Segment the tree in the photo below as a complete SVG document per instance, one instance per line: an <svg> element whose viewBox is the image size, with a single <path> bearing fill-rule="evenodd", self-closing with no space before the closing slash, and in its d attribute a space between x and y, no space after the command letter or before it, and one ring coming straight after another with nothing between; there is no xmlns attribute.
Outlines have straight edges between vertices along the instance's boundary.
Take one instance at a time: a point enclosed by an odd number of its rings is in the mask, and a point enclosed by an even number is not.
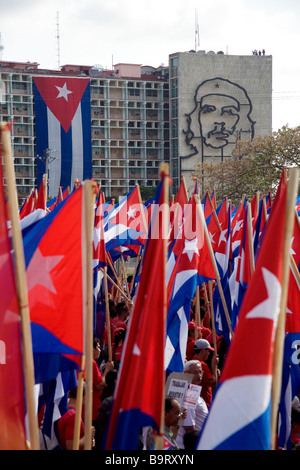
<svg viewBox="0 0 300 470"><path fill-rule="evenodd" d="M238 204L245 193L247 200L251 200L255 193L259 191L262 194L275 194L283 169L296 166L300 166L300 126L293 128L283 126L282 128L268 136L263 137L259 136L247 141L238 141L231 158L229 157L221 163L217 163L214 158L208 163L200 164L193 175L200 183L204 192L208 189L210 191L214 190L218 201L222 201L225 195L230 199L234 205Z"/></svg>
<svg viewBox="0 0 300 470"><path fill-rule="evenodd" d="M141 197L143 201L146 201L150 199L155 196L156 191L157 187L149 187L141 185L140 188Z"/></svg>

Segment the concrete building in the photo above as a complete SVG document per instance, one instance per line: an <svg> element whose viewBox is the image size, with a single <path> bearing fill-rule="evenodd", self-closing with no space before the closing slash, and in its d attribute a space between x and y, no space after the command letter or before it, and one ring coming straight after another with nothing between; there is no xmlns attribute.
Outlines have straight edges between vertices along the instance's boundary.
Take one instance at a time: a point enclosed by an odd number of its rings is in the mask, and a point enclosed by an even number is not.
<svg viewBox="0 0 300 470"><path fill-rule="evenodd" d="M32 79L33 75L86 76L90 78L91 92L91 117L93 178L98 182L107 198L124 195L137 184L153 188L158 184L160 162L169 162L172 181L172 193L176 195L181 175L185 177L188 189L192 188L191 174L197 164L215 157L219 160L230 157L237 140L272 133L272 57L264 55L233 56L218 52L191 51L169 55L169 66L155 67L121 63L113 65L113 70L104 70L101 66L65 65L59 70L40 70L37 63L25 63L0 61L0 121L12 122L12 143L19 201L23 200L37 185L36 170L35 113Z"/></svg>
<svg viewBox="0 0 300 470"><path fill-rule="evenodd" d="M225 158L230 157L238 139L244 140L259 135L264 136L272 133L272 57L264 55L250 55L240 56L226 55L222 52L189 51L189 52L171 54L169 58L170 90L170 160L171 174L175 192L182 174L185 178L187 186L191 190L192 181L190 176L196 165L210 160L215 157L214 161L221 161Z"/></svg>
<svg viewBox="0 0 300 470"><path fill-rule="evenodd" d="M113 70L103 70L100 66L64 65L59 72L39 69L37 63L21 63L0 61L0 80L2 92L0 98L0 121L12 122L12 141L18 196L20 202L30 194L32 189L37 187L36 170L35 117L32 77L40 74L50 76L90 76L91 92L91 118L93 178L99 183L106 197L117 197L125 194L137 184L153 188L158 184L160 162L169 161L169 97L168 68L163 66L157 68L135 64L115 64ZM48 149L51 155L56 149Z"/></svg>

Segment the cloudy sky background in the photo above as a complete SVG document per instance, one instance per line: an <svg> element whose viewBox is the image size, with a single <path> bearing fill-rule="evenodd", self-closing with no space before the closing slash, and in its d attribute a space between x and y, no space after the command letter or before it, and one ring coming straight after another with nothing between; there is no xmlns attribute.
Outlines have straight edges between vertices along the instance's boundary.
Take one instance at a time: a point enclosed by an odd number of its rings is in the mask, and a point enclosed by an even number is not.
<svg viewBox="0 0 300 470"><path fill-rule="evenodd" d="M0 24L1 44L4 48L1 52L2 60L39 62L39 68L57 69L58 65L73 64L93 65L98 64L110 69L112 65L120 62L135 63L157 67L162 63L168 66L168 57L170 53L187 51L195 48L195 20L197 12L199 29L199 42L196 49L219 51L234 55L251 55L253 50L265 49L267 55L273 55L273 129L276 130L280 127L287 124L292 127L300 125L299 109L300 105L300 0L197 0L8 0L0 0ZM59 44L57 40L57 13L59 28Z"/></svg>

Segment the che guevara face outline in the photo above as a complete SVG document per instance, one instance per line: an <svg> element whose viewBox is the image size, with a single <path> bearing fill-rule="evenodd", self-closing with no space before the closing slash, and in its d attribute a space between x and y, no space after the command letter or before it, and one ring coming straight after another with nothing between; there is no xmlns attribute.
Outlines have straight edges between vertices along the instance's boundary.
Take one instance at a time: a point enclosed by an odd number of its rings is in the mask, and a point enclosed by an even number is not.
<svg viewBox="0 0 300 470"><path fill-rule="evenodd" d="M254 135L254 126L255 122L251 119L252 105L249 97L245 89L239 85L223 78L218 77L201 83L197 88L194 97L195 106L191 112L186 114L188 126L188 130L184 131L186 144L190 146L194 154L198 153L202 146L210 147L214 149L222 149L231 143L236 143L236 131L240 130L248 133L249 137L252 139Z"/></svg>

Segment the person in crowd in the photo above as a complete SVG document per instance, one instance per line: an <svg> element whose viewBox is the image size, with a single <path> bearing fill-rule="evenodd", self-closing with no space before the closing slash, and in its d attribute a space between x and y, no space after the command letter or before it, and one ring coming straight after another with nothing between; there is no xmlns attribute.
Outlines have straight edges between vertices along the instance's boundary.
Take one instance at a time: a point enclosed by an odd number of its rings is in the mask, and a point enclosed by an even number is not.
<svg viewBox="0 0 300 470"><path fill-rule="evenodd" d="M295 450L299 450L300 448L300 402L298 397L295 397L292 403L291 420L291 437L292 449Z"/></svg>
<svg viewBox="0 0 300 470"><path fill-rule="evenodd" d="M74 437L75 427L76 405L77 399L77 386L69 391L68 396L68 409L57 422L57 430L59 442L63 450L73 450ZM85 429L83 419L81 418L80 426L79 447L80 450L84 448L85 439L84 435ZM91 446L94 447L95 443L95 429L92 425L92 441ZM83 387L83 398L85 391L85 387Z"/></svg>
<svg viewBox="0 0 300 470"><path fill-rule="evenodd" d="M125 338L127 329L127 326L124 322L124 327L119 327L115 329L114 334L114 341L112 347L112 357L114 364L114 365L117 370L119 369Z"/></svg>
<svg viewBox="0 0 300 470"><path fill-rule="evenodd" d="M203 426L204 422L207 417L208 413L208 409L206 404L204 400L201 396L199 390L199 396L195 407L188 408L186 417L183 423L179 426L178 433L176 439L179 449L185 449L184 440L184 436L187 432L194 431L200 432ZM184 368L184 373L192 374L193 378L191 383L200 387L202 382L203 371L201 362L197 360L192 360L185 363Z"/></svg>
<svg viewBox="0 0 300 470"><path fill-rule="evenodd" d="M182 417L186 415L186 410L182 411L180 403L175 398L170 396L166 396L165 399L164 431L163 444L164 450L179 450L174 433L174 429L178 430L178 425L179 421ZM143 450L151 450L155 449L155 434L152 427L148 427L143 429L143 435L142 437L144 444Z"/></svg>
<svg viewBox="0 0 300 470"><path fill-rule="evenodd" d="M113 362L107 362L102 376L97 361L99 357L101 352L100 341L96 336L93 341L93 400L92 415L93 425L96 427L98 424L98 412L101 402L101 395L106 385L106 376L109 370L111 370L115 367Z"/></svg>
<svg viewBox="0 0 300 470"><path fill-rule="evenodd" d="M220 372L218 368L218 358L217 354L213 354L210 368L207 363L210 353L210 351L214 352L214 348L212 348L210 344L206 339L200 339L195 342L194 349L194 355L193 359L198 360L201 362L203 372L202 383L201 395L209 409L212 401L213 391L217 385Z"/></svg>
<svg viewBox="0 0 300 470"><path fill-rule="evenodd" d="M96 429L96 449L99 449L101 446L102 440L108 425L110 419L113 403L114 397L114 393L118 372L116 369L111 369L113 370L108 371L106 377L106 386L101 396L101 403L100 407L98 411L98 425Z"/></svg>

